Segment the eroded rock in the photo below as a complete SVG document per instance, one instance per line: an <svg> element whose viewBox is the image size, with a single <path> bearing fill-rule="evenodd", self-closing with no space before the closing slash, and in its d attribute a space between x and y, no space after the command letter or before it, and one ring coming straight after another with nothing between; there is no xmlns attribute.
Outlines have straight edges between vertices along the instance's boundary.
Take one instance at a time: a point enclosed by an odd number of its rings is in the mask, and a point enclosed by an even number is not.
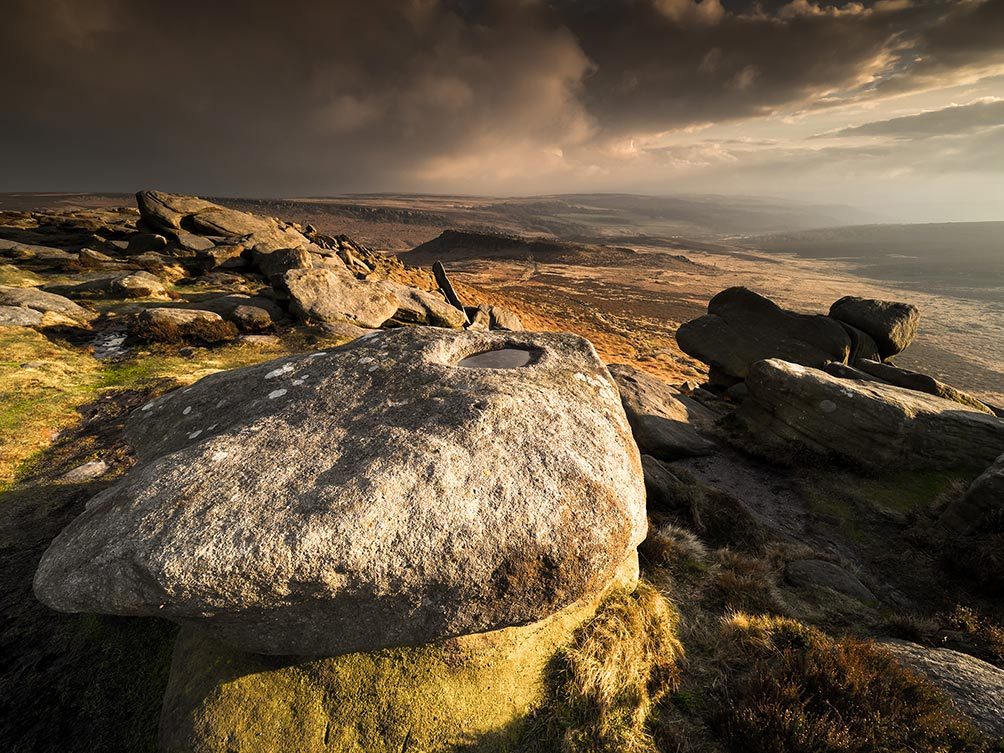
<svg viewBox="0 0 1004 753"><path fill-rule="evenodd" d="M683 351L709 365L718 374L734 380L745 378L751 365L763 359L776 358L795 363L820 368L829 361L847 362L851 349L851 338L839 323L825 316L802 314L785 310L769 299L743 287L733 287L719 293L709 301L708 314L681 325L676 334L677 342Z"/></svg>
<svg viewBox="0 0 1004 753"><path fill-rule="evenodd" d="M645 536L645 499L640 460L614 384L588 341L568 334L476 333L429 328L399 328L342 347L215 374L138 409L127 421L126 437L138 461L126 477L91 500L86 510L54 540L36 572L35 594L58 610L156 615L199 627L234 646L256 653L326 655L419 643L535 622L603 589ZM525 367L508 369L457 367L465 356L507 347L527 348L535 356Z"/></svg>
<svg viewBox="0 0 1004 753"><path fill-rule="evenodd" d="M840 379L818 370L773 359L758 362L750 369L746 382L750 394L736 413L758 443L763 445L800 446L819 453L833 453L868 467L891 469L918 468L933 469L985 467L1004 451L1004 420L938 397L881 383Z"/></svg>
<svg viewBox="0 0 1004 753"><path fill-rule="evenodd" d="M63 316L70 320L78 322L86 322L96 317L95 313L83 308L71 300L63 296L29 287L16 287L0 286L0 306L21 307L34 310L43 314L50 313Z"/></svg>
<svg viewBox="0 0 1004 753"><path fill-rule="evenodd" d="M691 417L710 421L709 412L697 403L682 396L668 385L626 364L616 364L608 367L618 386L624 408L635 438L641 452L663 460L672 460L684 457L707 455L714 451L716 445L698 434L691 422Z"/></svg>
<svg viewBox="0 0 1004 753"><path fill-rule="evenodd" d="M918 309L912 304L846 296L833 303L829 312L829 316L854 327L870 335L876 344L883 359L890 357L904 350L915 339L919 326L920 315Z"/></svg>

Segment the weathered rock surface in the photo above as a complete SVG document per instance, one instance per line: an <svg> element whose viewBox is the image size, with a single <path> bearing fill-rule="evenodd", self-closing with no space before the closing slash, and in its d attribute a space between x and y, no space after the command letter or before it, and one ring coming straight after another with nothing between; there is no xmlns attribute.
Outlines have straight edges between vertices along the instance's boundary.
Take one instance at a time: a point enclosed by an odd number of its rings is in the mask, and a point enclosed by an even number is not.
<svg viewBox="0 0 1004 753"><path fill-rule="evenodd" d="M812 588L826 588L851 597L866 604L874 604L878 601L869 589L853 574L833 563L824 560L807 559L791 561L786 567L785 572L787 580L797 586Z"/></svg>
<svg viewBox="0 0 1004 753"><path fill-rule="evenodd" d="M990 408L974 397L940 381L928 375L897 367L891 364L883 363L874 360L864 359L855 364L858 369L876 378L893 385L941 397L989 414L994 414Z"/></svg>
<svg viewBox="0 0 1004 753"><path fill-rule="evenodd" d="M708 411L694 401L687 399L668 385L628 365L616 364L608 367L617 384L624 409L641 452L665 460L710 454L715 448L714 443L699 435L691 422L692 418L710 423L712 419Z"/></svg>
<svg viewBox="0 0 1004 753"><path fill-rule="evenodd" d="M490 328L494 330L519 331L523 331L525 327L517 314L511 310L498 306L490 306Z"/></svg>
<svg viewBox="0 0 1004 753"><path fill-rule="evenodd" d="M34 288L27 288L0 286L0 306L19 307L28 308L43 313L51 313L60 315L77 322L85 322L97 317L95 313L85 309L66 297Z"/></svg>
<svg viewBox="0 0 1004 753"><path fill-rule="evenodd" d="M963 495L950 503L941 515L941 523L955 533L966 534L978 531L988 518L994 515L1001 515L1004 520L1004 455L1000 455L990 467L975 479Z"/></svg>
<svg viewBox="0 0 1004 753"><path fill-rule="evenodd" d="M467 321L464 312L450 305L443 296L416 288L389 281L375 283L397 298L398 306L392 318L394 322L409 324L421 324L458 329L464 327Z"/></svg>
<svg viewBox="0 0 1004 753"><path fill-rule="evenodd" d="M676 334L677 342L683 351L707 364L721 374L737 379L745 378L750 366L760 360L774 358L819 368L829 361L846 362L851 350L850 337L839 323L825 316L802 314L785 310L772 301L744 287L733 287L719 293L709 301L708 314L681 325Z"/></svg>
<svg viewBox="0 0 1004 753"><path fill-rule="evenodd" d="M306 246L311 241L295 230L273 219L264 218L236 210L228 209L196 197L183 196L154 191L140 191L137 195L137 202L142 220L151 227L174 235L180 230L205 236L218 236L226 238L244 238L243 245L256 252L263 253L273 250Z"/></svg>
<svg viewBox="0 0 1004 753"><path fill-rule="evenodd" d="M282 279L289 292L291 312L303 320L323 322L334 322L345 321L364 327L377 328L395 315L401 305L397 296L378 284L357 280L346 270L334 268L317 268L313 269L295 269L286 273Z"/></svg>
<svg viewBox="0 0 1004 753"><path fill-rule="evenodd" d="M847 323L838 321L847 333L851 343L851 347L848 357L848 364L854 364L863 359L869 359L877 361L881 361L881 355L875 340L867 333Z"/></svg>
<svg viewBox="0 0 1004 753"><path fill-rule="evenodd" d="M231 645L257 653L327 655L424 642L535 622L605 588L645 535L645 499L640 460L614 384L588 340L564 334L476 333L427 328L400 328L330 350L215 374L154 401L131 415L125 430L138 462L125 478L91 500L85 511L54 540L36 572L35 592L42 601L58 610L157 615L200 627ZM456 364L473 354L502 348L524 348L532 358L524 368L464 368Z"/></svg>
<svg viewBox="0 0 1004 753"><path fill-rule="evenodd" d="M139 254L151 251L158 251L164 248L168 245L168 240L164 236L154 233L137 233L129 238L126 252L132 254Z"/></svg>
<svg viewBox="0 0 1004 753"><path fill-rule="evenodd" d="M1004 670L967 654L944 648L931 648L900 640L888 640L881 643L882 647L891 652L902 664L923 674L944 691L958 709L972 720L975 725L992 738L1004 737Z"/></svg>
<svg viewBox="0 0 1004 753"><path fill-rule="evenodd" d="M216 343L235 339L237 332L233 325L225 321L216 313L204 310L162 307L143 310L137 318L132 333L143 339L164 342L178 342L184 340L192 340L208 343Z"/></svg>
<svg viewBox="0 0 1004 753"><path fill-rule="evenodd" d="M158 277L146 271L119 273L87 279L76 284L47 286L48 291L72 298L84 299L123 298L167 298L167 289Z"/></svg>
<svg viewBox="0 0 1004 753"><path fill-rule="evenodd" d="M888 358L904 350L915 339L919 326L920 315L918 309L912 304L861 298L853 296L845 296L831 305L829 316L854 327L870 335L876 344L882 358Z"/></svg>
<svg viewBox="0 0 1004 753"><path fill-rule="evenodd" d="M0 326L37 326L42 324L44 316L42 312L22 306L12 306L0 305Z"/></svg>
<svg viewBox="0 0 1004 753"><path fill-rule="evenodd" d="M749 396L736 413L758 442L800 445L816 452L837 454L865 466L880 468L984 468L1004 451L1004 420L941 398L885 384L840 379L818 370L774 359L755 363L746 379Z"/></svg>

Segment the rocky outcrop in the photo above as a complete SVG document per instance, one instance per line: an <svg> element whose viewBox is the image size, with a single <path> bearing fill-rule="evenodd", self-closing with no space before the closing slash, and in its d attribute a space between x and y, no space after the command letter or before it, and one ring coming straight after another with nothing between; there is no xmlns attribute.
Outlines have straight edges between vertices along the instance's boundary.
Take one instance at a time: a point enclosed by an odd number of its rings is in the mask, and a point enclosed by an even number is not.
<svg viewBox="0 0 1004 753"><path fill-rule="evenodd" d="M879 644L886 650L890 652L904 665L924 675L943 691L958 709L989 737L996 738L1004 737L1004 670L967 654L944 648L931 648L900 640L888 640Z"/></svg>
<svg viewBox="0 0 1004 753"><path fill-rule="evenodd" d="M377 284L391 294L397 301L397 309L391 318L395 323L410 324L421 324L451 328L463 328L468 321L464 312L449 304L443 296L437 293L433 293L389 281L381 281Z"/></svg>
<svg viewBox="0 0 1004 753"><path fill-rule="evenodd" d="M133 334L144 340L163 342L193 341L210 344L234 339L237 334L236 328L214 312L204 310L172 308L163 307L144 310L137 318L131 330Z"/></svg>
<svg viewBox="0 0 1004 753"><path fill-rule="evenodd" d="M875 378L892 385L933 395L962 404L972 409L994 415L990 408L974 397L940 381L928 375L897 367L891 364L878 362L874 360L865 359L859 361L855 364L858 369Z"/></svg>
<svg viewBox="0 0 1004 753"><path fill-rule="evenodd" d="M145 271L139 271L95 277L73 284L47 286L48 291L71 298L86 299L129 298L145 298L164 299L168 297L166 287L158 277Z"/></svg>
<svg viewBox="0 0 1004 753"><path fill-rule="evenodd" d="M1000 455L994 463L975 479L963 495L951 502L941 515L941 523L949 530L957 534L970 534L980 530L992 516L997 516L1004 522L1004 455Z"/></svg>
<svg viewBox="0 0 1004 753"><path fill-rule="evenodd" d="M820 368L829 361L847 362L851 349L851 338L839 323L825 316L801 314L785 310L772 301L744 287L733 287L719 293L709 302L707 315L681 325L676 334L677 342L683 351L707 364L719 374L735 379L745 378L751 365L763 359L776 358L795 363Z"/></svg>
<svg viewBox="0 0 1004 753"><path fill-rule="evenodd" d="M347 270L332 268L293 269L283 276L284 285L289 294L291 312L302 320L328 323L345 321L363 327L378 328L395 315L401 304L395 294L379 285L357 280Z"/></svg>
<svg viewBox="0 0 1004 753"><path fill-rule="evenodd" d="M663 460L673 460L678 458L711 454L715 448L715 444L698 434L692 423L692 418L710 423L712 419L708 410L699 404L685 397L668 385L628 365L618 364L608 367L617 384L624 409L641 452Z"/></svg>
<svg viewBox="0 0 1004 753"><path fill-rule="evenodd" d="M746 379L749 395L736 413L758 443L765 445L799 446L816 452L836 454L864 466L883 468L984 468L1004 451L1004 421L944 399L884 384L840 379L819 370L774 359L754 363Z"/></svg>
<svg viewBox="0 0 1004 753"><path fill-rule="evenodd" d="M226 208L196 197L175 195L156 191L143 190L136 194L142 222L151 228L177 237L177 231L221 238L242 238L244 247L257 253L264 253L279 249L305 247L311 242L294 228L271 218L265 218L239 211Z"/></svg>
<svg viewBox="0 0 1004 753"><path fill-rule="evenodd" d="M93 312L89 311L64 296L28 287L16 287L0 286L0 306L27 308L43 314L53 314L81 324L98 316Z"/></svg>
<svg viewBox="0 0 1004 753"><path fill-rule="evenodd" d="M43 313L33 309L21 306L12 306L0 305L0 326L38 326L43 323L44 315Z"/></svg>
<svg viewBox="0 0 1004 753"><path fill-rule="evenodd" d="M431 328L400 328L338 348L216 374L153 401L129 417L125 433L138 461L127 476L88 502L86 510L53 541L36 571L35 592L42 601L58 610L160 616L200 628L234 647L257 653L327 655L421 643L537 622L606 588L646 534L644 488L640 460L614 384L589 342L573 335L457 332ZM517 369L458 366L471 355L503 349L524 354Z"/></svg>
<svg viewBox="0 0 1004 753"><path fill-rule="evenodd" d="M920 315L918 309L912 304L846 296L833 303L829 311L829 316L854 327L870 335L876 344L883 359L888 358L903 351L915 339L919 326Z"/></svg>

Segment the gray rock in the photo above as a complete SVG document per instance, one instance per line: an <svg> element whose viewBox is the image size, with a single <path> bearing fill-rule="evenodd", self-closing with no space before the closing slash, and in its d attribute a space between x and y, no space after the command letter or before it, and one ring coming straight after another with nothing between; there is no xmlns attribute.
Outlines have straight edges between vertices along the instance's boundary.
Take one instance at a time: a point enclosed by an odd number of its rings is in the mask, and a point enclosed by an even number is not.
<svg viewBox="0 0 1004 753"><path fill-rule="evenodd" d="M490 327L491 316L489 307L484 305L480 305L477 307L467 307L465 313L468 320L467 329L475 331L488 331Z"/></svg>
<svg viewBox="0 0 1004 753"><path fill-rule="evenodd" d="M833 303L829 312L830 317L855 327L871 336L876 344L883 359L894 355L905 349L915 339L919 326L920 315L918 309L911 304L846 296Z"/></svg>
<svg viewBox="0 0 1004 753"><path fill-rule="evenodd" d="M823 371L833 376L843 379L848 379L857 381L876 382L883 381L869 374L854 366L842 363L830 362L823 367Z"/></svg>
<svg viewBox="0 0 1004 753"><path fill-rule="evenodd" d="M396 322L406 324L421 324L458 329L464 327L467 321L463 312L450 305L442 295L387 280L374 283L393 295L398 300L398 307L392 318Z"/></svg>
<svg viewBox="0 0 1004 753"><path fill-rule="evenodd" d="M225 208L197 197L183 196L154 191L142 191L137 194L137 202L142 220L149 226L175 235L178 230L196 233L203 236L231 238L243 238L242 243L249 249L261 252L283 248L303 247L309 244L310 240L294 229L285 226L275 220Z"/></svg>
<svg viewBox="0 0 1004 753"><path fill-rule="evenodd" d="M10 259L24 261L43 266L55 268L61 268L77 260L77 255L58 249L37 245L21 243L5 239L0 239L0 257Z"/></svg>
<svg viewBox="0 0 1004 753"><path fill-rule="evenodd" d="M155 233L137 233L129 238L126 252L132 254L137 254L164 249L168 244L168 240L162 235Z"/></svg>
<svg viewBox="0 0 1004 753"><path fill-rule="evenodd" d="M274 323L273 315L267 310L257 306L239 305L230 313L229 320L233 322L241 332L260 332L271 328Z"/></svg>
<svg viewBox="0 0 1004 753"><path fill-rule="evenodd" d="M886 640L879 645L892 653L902 664L924 675L944 692L961 712L970 718L975 725L992 738L1004 737L1004 670L967 654L944 648L931 648L900 640Z"/></svg>
<svg viewBox="0 0 1004 753"><path fill-rule="evenodd" d="M185 251L196 252L205 251L216 245L212 239L200 236L182 229L174 229L172 233L176 240L178 247Z"/></svg>
<svg viewBox="0 0 1004 753"><path fill-rule="evenodd" d="M112 257L98 251L87 248L82 248L78 255L78 263L80 267L88 269L97 269L120 268L124 265L123 261Z"/></svg>
<svg viewBox="0 0 1004 753"><path fill-rule="evenodd" d="M271 654L329 655L425 642L535 622L607 587L647 533L641 462L612 380L588 341L568 334L483 333L408 326L390 330L331 351L305 354L212 375L157 399L130 415L124 433L138 460L126 477L88 502L86 510L53 541L39 565L33 585L38 599L60 611L160 616L195 626L242 650ZM529 349L534 357L526 368L464 368L456 363L473 354L507 347Z"/></svg>
<svg viewBox="0 0 1004 753"><path fill-rule="evenodd" d="M737 379L745 378L750 365L763 359L776 358L808 366L819 367L830 361L847 362L851 348L850 338L842 326L828 317L795 313L783 309L772 301L744 287L733 287L719 293L709 302L707 315L681 325L676 334L677 342L683 351L709 365L718 374Z"/></svg>
<svg viewBox="0 0 1004 753"><path fill-rule="evenodd" d="M641 452L663 460L669 460L710 454L716 449L713 443L699 435L691 423L691 414L698 414L706 420L709 412L695 402L685 398L670 386L628 365L616 364L608 367L617 384L624 409Z"/></svg>
<svg viewBox="0 0 1004 753"><path fill-rule="evenodd" d="M110 466L103 460L100 459L88 462L74 468L60 477L59 481L63 483L83 483L94 479L106 474L110 470Z"/></svg>
<svg viewBox="0 0 1004 753"><path fill-rule="evenodd" d="M223 244L213 246L205 250L197 252L194 261L194 266L203 273L217 270L240 270L248 268L250 264L247 251L242 244Z"/></svg>
<svg viewBox="0 0 1004 753"><path fill-rule="evenodd" d="M241 294L231 294L212 297L202 298L178 306L182 308L210 311L220 315L224 319L239 324L240 315L237 309L246 308L252 308L266 312L270 320L270 324L282 321L287 318L284 311L274 300L261 296L252 296ZM253 317L258 318L260 314L254 313Z"/></svg>
<svg viewBox="0 0 1004 753"><path fill-rule="evenodd" d="M940 521L949 530L958 534L966 534L973 533L980 529L988 517L1001 514L1004 509L1004 455L1000 455L994 463L975 479L963 495L949 504L942 514Z"/></svg>
<svg viewBox="0 0 1004 753"><path fill-rule="evenodd" d="M326 323L345 321L364 327L377 328L394 316L401 304L396 295L377 284L355 279L346 269L320 268L291 270L282 277L289 294L291 311L302 320Z"/></svg>
<svg viewBox="0 0 1004 753"><path fill-rule="evenodd" d="M280 249L267 253L255 253L253 257L253 266L274 285L281 281L286 272L295 269L306 269L314 266L312 256L306 249L299 248L295 249Z"/></svg>
<svg viewBox="0 0 1004 753"><path fill-rule="evenodd" d="M848 364L855 364L862 359L881 360L881 355L874 339L867 333L849 324L837 320L847 333L851 343L848 359Z"/></svg>
<svg viewBox="0 0 1004 753"><path fill-rule="evenodd" d="M31 288L0 286L0 306L19 307L24 307L43 313L57 314L78 322L85 322L95 318L96 314L85 309L62 295Z"/></svg>
<svg viewBox="0 0 1004 753"><path fill-rule="evenodd" d="M12 306L0 305L0 326L37 326L42 324L44 315L40 311L22 306Z"/></svg>
<svg viewBox="0 0 1004 753"><path fill-rule="evenodd" d="M798 445L817 452L836 454L867 467L890 469L984 468L1004 451L1004 420L941 398L885 384L840 379L818 370L774 359L754 363L746 380L750 396L739 408L736 414L757 441L765 447Z"/></svg>
<svg viewBox="0 0 1004 753"><path fill-rule="evenodd" d="M76 284L47 286L47 291L72 298L85 299L128 298L168 298L167 291L162 281L156 276L145 271L114 273L108 275L90 278Z"/></svg>
<svg viewBox="0 0 1004 753"><path fill-rule="evenodd" d="M193 340L205 343L216 343L234 339L237 335L233 325L225 321L217 314L210 311L193 309L163 307L146 309L138 316L132 328L132 333L145 340L168 342L178 342L184 340Z"/></svg>
<svg viewBox="0 0 1004 753"><path fill-rule="evenodd" d="M872 592L855 576L846 570L831 562L815 559L791 561L786 567L785 574L788 581L794 585L809 588L826 588L851 597L865 604L874 605L879 602Z"/></svg>
<svg viewBox="0 0 1004 753"><path fill-rule="evenodd" d="M990 414L995 414L989 407L974 397L940 381L928 375L897 367L891 364L879 362L875 360L863 359L856 364L858 369L880 380L893 385L941 397L961 404L973 409Z"/></svg>
<svg viewBox="0 0 1004 753"><path fill-rule="evenodd" d="M494 330L515 331L522 331L525 329L523 324L518 315L514 312L508 309L498 306L490 306L490 328Z"/></svg>

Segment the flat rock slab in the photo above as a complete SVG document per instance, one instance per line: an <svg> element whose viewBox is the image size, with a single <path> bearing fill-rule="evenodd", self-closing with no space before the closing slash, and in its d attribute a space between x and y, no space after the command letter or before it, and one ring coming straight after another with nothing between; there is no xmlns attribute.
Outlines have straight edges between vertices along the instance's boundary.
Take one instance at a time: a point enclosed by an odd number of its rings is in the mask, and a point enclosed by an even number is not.
<svg viewBox="0 0 1004 753"><path fill-rule="evenodd" d="M50 313L60 315L79 322L85 322L96 317L96 313L87 310L64 296L28 287L16 287L0 286L0 306L28 308L43 314Z"/></svg>
<svg viewBox="0 0 1004 753"><path fill-rule="evenodd" d="M711 454L715 449L714 443L700 436L691 422L713 423L713 416L706 408L682 395L669 385L628 365L616 364L608 367L618 386L624 408L640 451L663 460L669 460Z"/></svg>
<svg viewBox="0 0 1004 753"><path fill-rule="evenodd" d="M59 610L159 616L196 626L242 650L268 654L328 655L425 642L534 622L603 589L646 534L645 493L640 461L615 385L588 340L567 334L477 333L418 327L390 330L330 351L307 354L213 375L138 409L127 422L126 435L138 462L126 477L88 502L87 510L54 540L36 572L35 592L42 601ZM508 347L529 349L535 358L523 368L458 368L457 362L476 353Z"/></svg>
<svg viewBox="0 0 1004 753"><path fill-rule="evenodd" d="M882 647L894 654L901 663L921 673L943 690L959 710L969 717L977 727L992 738L1004 737L1004 670L967 654L944 648L931 648L905 641L891 640L882 642Z"/></svg>
<svg viewBox="0 0 1004 753"><path fill-rule="evenodd" d="M719 293L709 301L708 314L681 325L676 334L677 342L683 351L707 364L720 377L744 379L751 364L764 359L773 358L820 368L829 361L846 362L851 354L851 339L840 323L828 317L787 311L769 299L743 287L733 287Z"/></svg>
<svg viewBox="0 0 1004 753"><path fill-rule="evenodd" d="M836 454L864 466L881 469L911 469L987 468L1004 450L1004 420L945 399L882 383L841 379L819 370L772 359L753 364L746 381L749 395L736 413L755 439L766 447L779 443L800 445L815 452Z"/></svg>

